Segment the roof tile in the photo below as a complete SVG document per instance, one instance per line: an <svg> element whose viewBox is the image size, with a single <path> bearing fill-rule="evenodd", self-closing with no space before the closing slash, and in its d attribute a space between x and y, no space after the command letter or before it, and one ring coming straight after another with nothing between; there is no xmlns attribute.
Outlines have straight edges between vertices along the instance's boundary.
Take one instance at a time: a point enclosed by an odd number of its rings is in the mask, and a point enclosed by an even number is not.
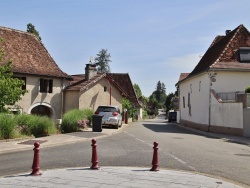
<svg viewBox="0 0 250 188"><path fill-rule="evenodd" d="M4 27L0 27L0 38L4 39L0 46L4 48L5 54L5 59L0 64L7 61L12 60L13 72L27 74L39 75L56 77L71 78L71 77L62 71L55 62L46 49L41 41L35 35L30 33L17 30Z"/></svg>

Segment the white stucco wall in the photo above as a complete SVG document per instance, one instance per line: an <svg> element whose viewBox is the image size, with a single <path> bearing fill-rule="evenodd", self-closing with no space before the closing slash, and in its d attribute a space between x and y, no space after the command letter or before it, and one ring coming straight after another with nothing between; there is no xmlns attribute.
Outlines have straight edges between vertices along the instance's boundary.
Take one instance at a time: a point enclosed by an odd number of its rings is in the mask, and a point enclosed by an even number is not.
<svg viewBox="0 0 250 188"><path fill-rule="evenodd" d="M79 97L79 109L89 108L95 111L99 105L110 105L110 85L107 79L105 78L102 79L98 81L98 82L86 90L80 92ZM122 96L120 91L112 84L111 85L111 105L118 106L122 111ZM108 88L107 89L106 92L104 92L104 87Z"/></svg>
<svg viewBox="0 0 250 188"><path fill-rule="evenodd" d="M187 80L186 80L179 85L180 104L179 108L180 112L180 118L183 120L191 121L192 122L204 124L208 124L209 112L209 107L208 109L209 103L209 87L208 89L209 83L209 79L207 73L205 73L200 75ZM190 93L191 114L192 115L189 114L188 99L188 93ZM184 109L183 102L183 97L185 97L185 107Z"/></svg>
<svg viewBox="0 0 250 188"><path fill-rule="evenodd" d="M36 106L40 104L44 104L48 107L50 107L51 106L54 110L53 118L61 118L62 106L62 96L61 89L64 81L66 86L67 82L67 81L60 78L54 78L35 76L25 76L26 78L26 89L29 92L25 94L20 101L19 101L13 106L17 106L21 107L23 113L27 113L28 114L31 110L31 108ZM39 81L41 78L50 79L54 80L53 81L53 92L51 93L40 93L39 90ZM14 75L17 76L19 75ZM24 76L23 74L22 77Z"/></svg>
<svg viewBox="0 0 250 188"><path fill-rule="evenodd" d="M196 123L209 124L209 90L210 80L207 72L204 73L186 80L179 85L180 93L180 113L181 119ZM236 128L243 129L243 108L242 103L219 103L215 97L211 93L211 112L210 125L216 126L220 126ZM243 91L244 91L245 87L250 85L250 72L222 71L210 71L216 73L214 82L212 82L211 89L214 89L216 93ZM191 115L189 114L188 101L188 93L190 93L191 105L192 112ZM185 98L185 108L183 108L183 95Z"/></svg>
<svg viewBox="0 0 250 188"><path fill-rule="evenodd" d="M234 91L232 92L239 91L244 91L246 86L250 86L250 72L245 72L227 71L214 71L218 74L214 77L216 78L216 82L213 82L213 88L217 93L220 92L229 92Z"/></svg>
<svg viewBox="0 0 250 188"><path fill-rule="evenodd" d="M77 90L72 90L74 91L68 90L66 91L64 91L64 96L63 94L64 100L63 98L64 102L64 108L63 113L65 113L69 111L70 110L75 109L79 109L79 91Z"/></svg>
<svg viewBox="0 0 250 188"><path fill-rule="evenodd" d="M243 128L243 104L241 103L219 103L216 98L212 95L211 99L211 125L216 126L228 127L237 128Z"/></svg>

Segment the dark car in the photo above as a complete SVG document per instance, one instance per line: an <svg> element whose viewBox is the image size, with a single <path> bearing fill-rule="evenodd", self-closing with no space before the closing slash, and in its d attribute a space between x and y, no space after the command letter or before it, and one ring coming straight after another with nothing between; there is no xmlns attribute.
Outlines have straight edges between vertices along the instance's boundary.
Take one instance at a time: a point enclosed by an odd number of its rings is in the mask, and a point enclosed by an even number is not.
<svg viewBox="0 0 250 188"><path fill-rule="evenodd" d="M168 115L168 120L169 124L171 122L176 122L177 118L177 112L169 112Z"/></svg>

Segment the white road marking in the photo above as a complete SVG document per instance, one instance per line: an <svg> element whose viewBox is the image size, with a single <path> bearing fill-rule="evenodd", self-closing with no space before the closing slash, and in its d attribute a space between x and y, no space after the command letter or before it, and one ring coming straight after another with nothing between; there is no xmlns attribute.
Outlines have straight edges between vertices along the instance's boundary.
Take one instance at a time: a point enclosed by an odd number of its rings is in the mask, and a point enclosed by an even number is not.
<svg viewBox="0 0 250 188"><path fill-rule="evenodd" d="M166 153L167 155L173 158L184 165L192 170L196 171L196 169L194 167L190 166L188 166L186 162L173 155L169 153ZM145 143L150 146L154 146L153 145L148 143L143 140L140 139L129 133L125 131L124 132L130 136L135 138L137 140L141 142ZM162 150L160 147L159 150Z"/></svg>

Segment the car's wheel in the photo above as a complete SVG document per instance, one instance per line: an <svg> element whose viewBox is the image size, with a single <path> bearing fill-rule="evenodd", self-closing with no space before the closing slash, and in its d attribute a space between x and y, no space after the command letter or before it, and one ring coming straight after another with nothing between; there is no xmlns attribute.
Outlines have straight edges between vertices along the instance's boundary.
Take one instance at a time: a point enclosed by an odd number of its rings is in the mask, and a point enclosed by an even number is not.
<svg viewBox="0 0 250 188"><path fill-rule="evenodd" d="M119 127L119 122L116 126L115 124L115 129L118 129Z"/></svg>
<svg viewBox="0 0 250 188"><path fill-rule="evenodd" d="M120 127L122 127L122 122L121 120Z"/></svg>

